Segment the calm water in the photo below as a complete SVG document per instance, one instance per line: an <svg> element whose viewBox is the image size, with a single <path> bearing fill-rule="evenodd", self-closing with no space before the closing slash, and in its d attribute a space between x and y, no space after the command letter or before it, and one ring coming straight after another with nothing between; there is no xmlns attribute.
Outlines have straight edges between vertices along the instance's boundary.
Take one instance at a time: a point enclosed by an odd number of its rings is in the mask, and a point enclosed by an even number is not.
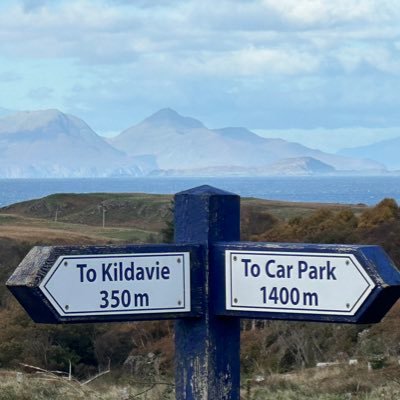
<svg viewBox="0 0 400 400"><path fill-rule="evenodd" d="M269 177L265 178L168 178L80 179L15 179L0 180L0 207L13 203L36 198L55 193L126 192L137 192L167 194L171 194L203 184L207 184L236 193L244 197L255 197L259 198L294 201L338 203L363 203L371 205L375 204L385 197L391 197L400 202L400 177Z"/></svg>

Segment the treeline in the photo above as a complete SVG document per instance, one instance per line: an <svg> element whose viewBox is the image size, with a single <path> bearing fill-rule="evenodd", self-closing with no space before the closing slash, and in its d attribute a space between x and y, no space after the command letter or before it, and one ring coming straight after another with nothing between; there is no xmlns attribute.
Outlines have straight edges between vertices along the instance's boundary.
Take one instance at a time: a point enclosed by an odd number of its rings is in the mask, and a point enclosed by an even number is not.
<svg viewBox="0 0 400 400"><path fill-rule="evenodd" d="M94 374L110 365L113 370L124 371L129 374L173 374L173 322L163 321L152 322L54 326L34 324L2 285L0 291L0 368L15 368L21 363L30 364L52 370L67 371L71 361L74 375L82 378ZM319 361L343 360L354 357L369 360L377 359L382 360L400 356L400 325L399 306L397 305L381 324L373 326L359 326L328 324L279 322L275 321L242 321L242 369L245 374L285 371L314 365ZM287 219L280 219L264 211L248 209L242 214L242 240L286 242L333 243L361 243L382 245L396 263L400 266L400 208L394 200L386 199L372 208L366 208L361 212L354 212L351 208L323 207L312 213ZM3 283L31 246L3 238L0 242L0 277ZM169 221L163 233L169 239L174 231Z"/></svg>
<svg viewBox="0 0 400 400"><path fill-rule="evenodd" d="M243 217L242 240L278 242L293 242L339 244L375 244L383 246L396 264L400 265L400 208L394 199L384 199L374 207L366 209L362 212L357 214L350 208L339 209L335 208L323 207L307 216L296 216L286 221L280 220L267 213L253 214L249 211Z"/></svg>

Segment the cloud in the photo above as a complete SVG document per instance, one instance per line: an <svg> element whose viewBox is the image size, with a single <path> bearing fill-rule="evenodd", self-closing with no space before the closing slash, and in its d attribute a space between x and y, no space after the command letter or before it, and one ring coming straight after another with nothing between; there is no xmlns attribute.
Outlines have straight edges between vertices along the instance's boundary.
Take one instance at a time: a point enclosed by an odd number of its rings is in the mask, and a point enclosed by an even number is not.
<svg viewBox="0 0 400 400"><path fill-rule="evenodd" d="M138 2L118 1L59 1L56 6L47 1L23 1L23 6L12 6L0 15L0 51L11 56L39 58L72 58L84 64L127 64L156 62L169 69L174 63L191 65L195 73L211 74L214 68L218 76L221 69L236 70L239 76L249 74L280 73L284 74L307 73L334 60L348 73L364 61L378 69L388 69L392 72L397 72L399 55L390 48L383 61L379 54L374 58L372 51L387 44L380 42L371 47L370 40L382 41L380 26L386 29L386 42L399 37L398 12L395 2L366 0L350 3L346 0L283 0L235 1L221 0L216 8L211 0L179 2L175 1ZM331 28L338 24L342 25L340 31ZM373 24L369 29L365 29L365 23ZM325 53L324 49L332 50Z"/></svg>
<svg viewBox="0 0 400 400"><path fill-rule="evenodd" d="M350 45L341 47L335 51L335 57L342 66L346 72L359 72L368 68L372 68L384 73L399 74L400 72L400 58L393 49L391 44L371 44L367 46L358 45Z"/></svg>
<svg viewBox="0 0 400 400"><path fill-rule="evenodd" d="M39 87L29 91L28 96L32 99L41 101L44 100L48 100L52 98L54 93L54 89L46 87Z"/></svg>
<svg viewBox="0 0 400 400"><path fill-rule="evenodd" d="M136 63L140 57L156 59L160 55L170 58L192 61L194 52L198 52L212 60L226 58L228 62L235 53L247 51L252 58L256 51L250 53L248 49L255 49L261 54L283 51L289 47L295 50L299 44L303 53L312 53L320 49L321 41L339 43L332 26L341 24L340 42L357 42L367 38L372 39L379 34L379 30L365 32L365 23L373 21L372 25L385 28L393 24L393 35L399 35L398 18L399 13L393 2L365 0L352 2L340 0L282 0L278 2L270 0L250 1L220 0L217 8L211 0L179 2L173 1L159 1L155 2L101 1L92 2L76 0L54 4L47 1L37 1L25 1L23 7L13 6L0 15L0 49L11 55L28 55L32 57L72 57L83 63L95 64L120 63Z"/></svg>
<svg viewBox="0 0 400 400"><path fill-rule="evenodd" d="M150 8L152 9L160 7L169 7L173 5L177 4L182 0L154 0L150 1L146 0L135 0L134 5L135 7L144 8ZM124 5L128 6L132 6L132 0L108 0L106 3L112 6L116 4Z"/></svg>
<svg viewBox="0 0 400 400"><path fill-rule="evenodd" d="M337 25L360 23L381 23L393 21L394 17L399 15L398 5L396 1L390 0L334 0L330 1L320 0L283 0L279 1L269 0L263 0L262 3L267 9L275 11L282 18L286 20L290 23L294 23L301 26L314 27L329 27Z"/></svg>
<svg viewBox="0 0 400 400"><path fill-rule="evenodd" d="M189 55L185 60L177 63L176 68L180 73L187 75L194 74L198 76L202 75L224 77L224 78L231 77L242 78L260 76L271 74L294 75L292 74L310 73L317 70L319 65L319 59L310 53L294 49L282 49L256 48L252 46L251 47L223 53L223 54L212 52L201 52ZM167 61L172 63L172 59Z"/></svg>
<svg viewBox="0 0 400 400"><path fill-rule="evenodd" d="M32 12L37 10L45 6L50 3L50 0L23 0L22 2L24 11L28 12Z"/></svg>
<svg viewBox="0 0 400 400"><path fill-rule="evenodd" d="M62 0L27 0L5 2L0 5L0 54L6 58L27 66L32 59L45 66L43 74L63 68L58 81L54 72L51 80L43 78L38 83L18 92L30 94L31 100L51 96L74 111L83 113L98 125L105 124L104 131L117 129L104 117L108 111L117 115L122 124L137 115L151 113L158 107L171 106L182 112L208 118L211 125L234 123L262 127L268 124L279 127L356 124L391 124L400 122L394 110L400 105L400 38L400 8L395 0L232 0L186 0L137 0Z"/></svg>
<svg viewBox="0 0 400 400"><path fill-rule="evenodd" d="M7 83L17 82L21 80L22 79L22 75L18 72L10 70L8 70L0 72L0 82Z"/></svg>

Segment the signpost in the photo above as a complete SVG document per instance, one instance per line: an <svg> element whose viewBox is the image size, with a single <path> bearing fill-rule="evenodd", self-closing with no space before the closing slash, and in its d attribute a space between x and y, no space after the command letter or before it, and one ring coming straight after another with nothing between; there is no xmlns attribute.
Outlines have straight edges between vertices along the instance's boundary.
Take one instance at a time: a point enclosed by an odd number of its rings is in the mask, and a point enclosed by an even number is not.
<svg viewBox="0 0 400 400"><path fill-rule="evenodd" d="M36 322L92 322L161 319L200 315L201 305L199 295L191 289L201 277L202 257L199 246L172 245L135 245L137 246L34 247L22 262L7 283L9 288Z"/></svg>
<svg viewBox="0 0 400 400"><path fill-rule="evenodd" d="M385 252L378 246L354 245L329 245L273 243L240 243L221 243L215 247L215 260L223 274L225 293L219 299L215 312L219 315L239 316L246 318L274 319L352 323L370 323L379 322L399 296L399 273Z"/></svg>
<svg viewBox="0 0 400 400"><path fill-rule="evenodd" d="M8 287L36 322L62 323L176 319L175 333L176 349L176 400L238 400L240 383L239 369L240 318L251 318L354 323L377 323L400 297L400 274L384 251L378 246L288 244L239 242L240 197L208 186L202 186L175 195L175 244L167 245L92 246L34 247L7 282Z"/></svg>
<svg viewBox="0 0 400 400"><path fill-rule="evenodd" d="M300 252L296 253L274 252L237 252L227 250L226 255L226 310L239 310L296 313L315 315L340 315L353 316L368 297L375 286L373 282L356 258L352 255L343 255L332 253L312 253Z"/></svg>

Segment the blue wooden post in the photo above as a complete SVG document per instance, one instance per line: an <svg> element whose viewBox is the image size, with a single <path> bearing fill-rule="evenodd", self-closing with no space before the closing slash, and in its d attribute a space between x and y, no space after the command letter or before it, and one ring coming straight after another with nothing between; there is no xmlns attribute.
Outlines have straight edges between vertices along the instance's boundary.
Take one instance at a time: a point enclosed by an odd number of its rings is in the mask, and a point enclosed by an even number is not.
<svg viewBox="0 0 400 400"><path fill-rule="evenodd" d="M202 294L204 313L204 317L183 319L176 322L175 334L176 352L176 400L239 400L240 380L240 319L232 317L219 317L214 314L214 305L210 302L225 291L218 284L220 274L213 270L217 264L210 262L210 246L216 241L235 241L240 239L240 197L236 195L208 186L201 186L175 195L175 243L194 243L203 245L205 253L204 277L196 282L192 282Z"/></svg>

